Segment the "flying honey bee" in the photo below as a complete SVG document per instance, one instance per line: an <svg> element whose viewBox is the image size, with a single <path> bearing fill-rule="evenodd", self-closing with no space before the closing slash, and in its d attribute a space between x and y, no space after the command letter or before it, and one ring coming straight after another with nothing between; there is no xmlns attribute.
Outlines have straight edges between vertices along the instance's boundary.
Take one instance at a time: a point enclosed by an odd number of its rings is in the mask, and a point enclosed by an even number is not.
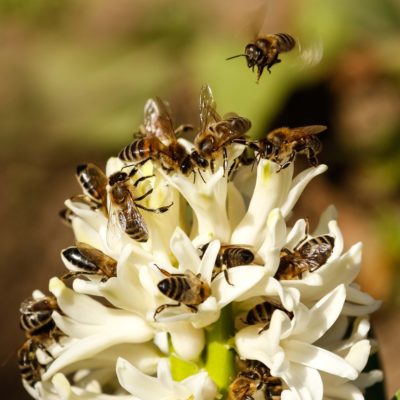
<svg viewBox="0 0 400 400"><path fill-rule="evenodd" d="M244 53L227 58L228 60L242 56L246 58L248 68L251 68L253 72L255 67L257 68L257 83L266 67L270 74L271 72L271 67L276 64L282 62L279 58L280 53L287 52L293 49L296 44L296 40L290 35L286 33L277 33L273 34L259 35L254 41L246 45Z"/></svg>
<svg viewBox="0 0 400 400"><path fill-rule="evenodd" d="M255 325L260 323L264 324L263 328L259 332L259 334L268 329L272 315L275 310L280 310L286 313L290 319L293 318L293 314L285 309L282 305L270 300L255 305L254 307L249 310L245 318L244 322L249 325Z"/></svg>
<svg viewBox="0 0 400 400"><path fill-rule="evenodd" d="M228 159L226 147L233 143L244 143L244 136L251 127L251 122L246 118L235 115L231 113L224 118L221 118L216 111L216 105L209 85L204 85L201 90L200 99L200 127L194 141L195 149L190 156L199 167L204 168L210 166L212 172L214 172L214 163L216 158L222 153L224 162L224 171L226 171Z"/></svg>
<svg viewBox="0 0 400 400"><path fill-rule="evenodd" d="M279 170L286 168L293 162L297 154L305 154L310 165L314 166L318 166L318 160L316 156L322 149L322 143L316 135L321 132L325 131L328 127L321 125L310 125L308 126L293 128L284 127L278 128L268 133L266 138L253 142L249 145L256 151L258 158L270 159L280 165Z"/></svg>
<svg viewBox="0 0 400 400"><path fill-rule="evenodd" d="M140 130L139 134L132 143L125 147L119 154L119 158L124 161L130 161L138 164L142 164L148 160L152 160L160 163L163 169L169 172L179 171L186 175L193 172L193 163L189 153L186 149L177 139L177 135L192 128L187 125L182 125L174 131L172 120L166 105L159 97L148 100L145 106L144 113L144 125Z"/></svg>
<svg viewBox="0 0 400 400"><path fill-rule="evenodd" d="M254 400L257 393L260 392L265 400L278 400L281 398L282 388L282 382L280 378L272 376L268 367L262 363L256 360L245 360L245 365L244 369L240 371L230 385L228 391L228 400Z"/></svg>
<svg viewBox="0 0 400 400"><path fill-rule="evenodd" d="M101 251L85 243L77 242L75 246L70 247L62 251L62 256L66 261L70 263L75 267L79 268L79 270L70 272L63 276L64 280L78 275L98 275L102 276L102 282L106 281L110 278L116 276L116 271L117 261L107 255Z"/></svg>
<svg viewBox="0 0 400 400"><path fill-rule="evenodd" d="M214 280L219 273L223 272L226 280L229 285L233 285L229 279L229 275L228 270L234 267L252 264L255 259L255 255L254 250L251 246L243 245L221 245L219 252L216 259L214 267L212 273L212 280ZM203 256L209 244L208 243L199 248Z"/></svg>
<svg viewBox="0 0 400 400"><path fill-rule="evenodd" d="M158 289L167 297L178 302L177 304L163 304L156 309L154 313L154 320L156 320L156 316L164 310L164 309L172 307L179 307L182 303L188 307L193 312L197 312L197 306L204 302L211 294L211 289L207 283L202 279L200 274L195 274L188 269L184 274L171 274L165 270L158 267L157 268L167 277L158 283Z"/></svg>
<svg viewBox="0 0 400 400"><path fill-rule="evenodd" d="M38 298L31 297L26 299L21 303L20 310L20 326L29 337L44 334L50 334L55 328L55 324L52 318L53 311L59 311L59 309L56 298L52 295Z"/></svg>
<svg viewBox="0 0 400 400"><path fill-rule="evenodd" d="M143 218L138 209L156 213L164 213L174 204L172 203L167 206L160 207L155 209L148 208L138 203L152 193L153 189L149 190L142 195L137 197L134 196L134 191L138 184L144 180L153 176L144 176L137 179L132 185L131 179L138 170L134 169L128 174L122 171L116 172L109 177L109 218L107 232L109 237L111 232L115 233L113 228L118 228L124 232L133 239L139 242L145 242L149 239L148 229Z"/></svg>
<svg viewBox="0 0 400 400"><path fill-rule="evenodd" d="M307 271L312 272L324 265L332 253L335 241L333 236L329 235L322 235L310 239L306 239L299 242L292 252L286 248L282 248L280 255L280 261L278 269L274 277L279 280L289 280L302 279L302 274Z"/></svg>

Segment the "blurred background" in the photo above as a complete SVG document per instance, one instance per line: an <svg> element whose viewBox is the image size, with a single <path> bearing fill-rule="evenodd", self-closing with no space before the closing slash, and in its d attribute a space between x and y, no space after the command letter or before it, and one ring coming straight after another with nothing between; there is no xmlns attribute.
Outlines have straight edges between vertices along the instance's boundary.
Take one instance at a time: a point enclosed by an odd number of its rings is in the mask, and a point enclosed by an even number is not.
<svg viewBox="0 0 400 400"><path fill-rule="evenodd" d="M0 290L3 326L0 360L4 364L0 370L3 394L10 399L28 399L21 385L14 354L24 338L18 327L19 303L36 288L46 291L49 277L65 272L58 255L60 250L72 244L72 233L57 217L65 199L79 191L74 175L76 164L89 161L104 167L105 160L126 145L143 118L143 106L147 98L157 96L169 100L177 123L198 123L198 100L200 85L210 83L221 113L232 111L252 119L254 137L261 137L271 128L325 123L330 128L320 136L325 146L319 161L329 164L329 171L308 187L296 209L296 216L308 217L314 225L318 215L330 204L336 204L347 247L358 241L364 242L364 260L359 282L363 289L384 302L382 308L373 318L375 336L379 339L381 363L385 372L387 399L400 385L400 369L396 365L400 355L399 271L400 245L400 2L396 0L324 0L278 0L266 2L230 0L191 2L183 0L130 0L85 2L76 0L0 0L0 140L2 196L0 211L2 256ZM282 55L282 63L265 72L259 84L243 58L225 61L227 57L242 53L246 44L258 33L288 32L298 40L302 48Z"/></svg>

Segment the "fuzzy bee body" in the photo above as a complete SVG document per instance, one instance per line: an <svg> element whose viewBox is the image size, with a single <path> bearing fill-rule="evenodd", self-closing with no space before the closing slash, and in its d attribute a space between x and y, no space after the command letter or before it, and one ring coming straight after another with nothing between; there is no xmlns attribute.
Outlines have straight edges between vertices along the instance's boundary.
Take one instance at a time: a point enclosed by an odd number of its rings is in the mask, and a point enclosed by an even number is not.
<svg viewBox="0 0 400 400"><path fill-rule="evenodd" d="M80 269L82 271L71 271L62 278L65 279L78 275L98 275L102 276L102 281L105 281L110 278L116 276L116 271L117 261L107 255L101 251L85 243L77 242L76 246L70 247L62 251L62 257L74 266Z"/></svg>
<svg viewBox="0 0 400 400"><path fill-rule="evenodd" d="M274 278L281 280L285 280L302 279L302 274L307 271L312 272L324 265L332 253L335 240L333 236L329 235L322 235L300 242L293 251L285 248L281 250L280 263Z"/></svg>
<svg viewBox="0 0 400 400"><path fill-rule="evenodd" d="M149 160L159 162L164 171L171 172L179 171L186 175L193 172L193 163L190 155L182 144L178 142L176 134L182 131L184 132L191 128L187 125L181 126L174 130L171 117L166 105L159 97L148 100L145 106L144 115L144 124L140 137L136 139L130 144L121 150L119 154L119 158L124 161L129 161L137 164L141 164Z"/></svg>
<svg viewBox="0 0 400 400"><path fill-rule="evenodd" d="M29 337L37 335L48 334L55 329L55 324L52 318L53 311L59 310L56 298L53 296L46 296L41 298L35 299L31 297L22 302L20 308L20 326Z"/></svg>
<svg viewBox="0 0 400 400"><path fill-rule="evenodd" d="M255 66L257 69L257 83L266 67L269 73L271 68L275 64L282 62L279 58L279 53L287 52L293 49L296 44L296 40L291 35L284 33L259 35L256 40L246 45L244 54L237 55L232 57L229 57L228 60L234 58L244 56L246 59L248 68L250 68L254 71Z"/></svg>
<svg viewBox="0 0 400 400"><path fill-rule="evenodd" d="M202 168L209 166L214 173L214 163L216 158L222 153L224 161L224 171L227 167L227 156L226 147L231 144L237 142L244 142L244 136L251 127L251 121L246 118L231 113L226 118L221 118L216 111L216 105L210 88L206 85L201 88L200 103L200 128L194 140L195 149L192 153L192 158L197 165Z"/></svg>
<svg viewBox="0 0 400 400"><path fill-rule="evenodd" d="M100 205L105 207L106 203L106 199L107 193L106 189L107 183L107 178L103 171L98 167L91 163L86 164L82 164L77 167L76 174L78 181L81 186L84 193L86 195L94 202Z"/></svg>
<svg viewBox="0 0 400 400"><path fill-rule="evenodd" d="M154 314L154 320L156 316L166 308L173 307L177 307L181 305L181 303L185 305L193 312L197 312L197 306L204 302L211 294L211 289L207 283L202 279L200 274L196 275L189 270L182 274L171 274L164 270L159 268L162 273L167 277L160 281L157 286L161 293L173 300L177 301L177 304L163 304L157 308Z"/></svg>
<svg viewBox="0 0 400 400"><path fill-rule="evenodd" d="M228 284L232 285L229 279L229 269L235 267L244 265L248 265L253 263L255 259L255 255L254 250L251 246L243 245L222 245L221 246L215 262L215 264L212 273L212 279L213 281L222 271ZM208 242L207 244L201 247L200 250L203 256L208 246Z"/></svg>
<svg viewBox="0 0 400 400"><path fill-rule="evenodd" d="M318 166L317 154L322 150L322 143L316 135L326 130L326 126L322 125L310 125L308 126L294 128L282 127L269 132L265 138L253 142L250 147L254 149L259 158L269 159L279 164L281 169L287 168L294 160L297 154L304 154L311 166Z"/></svg>
<svg viewBox="0 0 400 400"><path fill-rule="evenodd" d="M41 365L38 361L36 355L36 351L38 348L37 342L32 339L27 339L24 343L20 348L17 355L18 359L18 364L20 372L21 378L26 381L29 385L33 387L36 383L40 381L43 369Z"/></svg>
<svg viewBox="0 0 400 400"><path fill-rule="evenodd" d="M264 324L263 328L258 332L260 333L269 328L270 321L273 313L276 310L280 310L286 313L290 319L293 318L293 313L289 312L280 304L270 301L267 301L257 304L249 310L245 318L244 322L249 325Z"/></svg>
<svg viewBox="0 0 400 400"><path fill-rule="evenodd" d="M254 400L258 392L261 392L265 400L278 400L281 398L282 386L282 382L279 378L272 376L268 367L256 360L245 360L245 368L239 372L229 387L228 392L228 400Z"/></svg>

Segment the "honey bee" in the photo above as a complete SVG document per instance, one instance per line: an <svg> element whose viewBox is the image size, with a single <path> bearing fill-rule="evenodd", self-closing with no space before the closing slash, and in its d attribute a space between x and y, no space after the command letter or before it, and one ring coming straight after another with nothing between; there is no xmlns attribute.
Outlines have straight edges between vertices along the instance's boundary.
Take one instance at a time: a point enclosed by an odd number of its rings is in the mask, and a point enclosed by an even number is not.
<svg viewBox="0 0 400 400"><path fill-rule="evenodd" d="M245 368L237 374L237 376L230 385L228 391L228 400L254 400L257 393L261 392L265 400L278 400L281 398L282 388L282 382L280 378L272 376L268 367L262 363L256 360L245 360Z"/></svg>
<svg viewBox="0 0 400 400"><path fill-rule="evenodd" d="M77 242L75 246L70 247L62 251L62 257L74 266L80 269L79 271L71 271L62 277L64 280L78 275L98 275L102 276L102 282L106 281L110 278L116 276L116 271L117 261L107 255L101 251L85 243Z"/></svg>
<svg viewBox="0 0 400 400"><path fill-rule="evenodd" d="M100 207L106 207L107 189L106 191L107 183L107 178L103 171L98 167L91 163L87 164L82 164L77 167L76 172L77 179L85 195L89 198L92 203L94 203Z"/></svg>
<svg viewBox="0 0 400 400"><path fill-rule="evenodd" d="M279 280L289 280L302 279L302 274L307 271L312 272L324 265L332 253L335 240L331 235L322 235L313 238L300 241L292 251L286 248L282 248L280 255L280 261L278 269L274 277Z"/></svg>
<svg viewBox="0 0 400 400"><path fill-rule="evenodd" d="M252 264L255 259L254 249L250 246L244 245L221 245L220 249L215 262L215 265L212 272L212 280L214 280L219 273L223 272L226 280L229 285L233 285L230 281L228 271L229 269L234 267ZM208 243L199 248L203 256L209 244Z"/></svg>
<svg viewBox="0 0 400 400"><path fill-rule="evenodd" d="M152 188L139 197L134 197L134 190L139 183L153 176L144 176L138 179L132 185L131 179L138 170L133 169L129 175L122 171L116 172L109 177L109 195L110 199L109 203L109 219L107 231L108 235L113 231L115 227L118 227L130 237L139 242L145 242L149 239L148 229L143 218L138 209L158 213L164 213L174 204L172 203L167 206L160 207L155 209L148 208L138 203L138 201L142 200L151 194L153 190Z"/></svg>
<svg viewBox="0 0 400 400"><path fill-rule="evenodd" d="M204 85L201 90L200 99L200 128L194 140L195 149L190 156L198 166L202 168L210 167L214 174L214 163L217 156L222 152L224 163L224 172L227 168L227 152L226 147L233 143L244 143L244 136L251 127L251 122L246 118L231 114L222 119L217 113L214 99L209 85Z"/></svg>
<svg viewBox="0 0 400 400"><path fill-rule="evenodd" d="M55 324L52 318L53 311L60 311L56 299L53 295L41 297L36 299L32 297L26 299L21 303L20 310L20 326L29 337L45 334L50 334L55 328Z"/></svg>
<svg viewBox="0 0 400 400"><path fill-rule="evenodd" d="M141 164L149 160L160 162L162 168L168 172L179 171L185 175L190 174L193 170L193 163L189 153L186 149L177 139L177 134L184 132L192 128L188 125L183 125L174 131L172 120L166 105L159 97L148 100L145 106L144 115L144 124L138 137L130 144L119 152L119 158L124 161L130 161L139 164Z"/></svg>
<svg viewBox="0 0 400 400"><path fill-rule="evenodd" d="M253 142L250 146L256 150L258 158L266 158L278 163L280 165L279 170L286 168L293 162L297 154L305 154L309 163L314 167L318 165L318 160L316 156L322 149L322 143L316 135L321 132L325 131L328 127L321 125L310 125L308 126L293 128L284 127L278 128L268 133L266 138Z"/></svg>
<svg viewBox="0 0 400 400"><path fill-rule="evenodd" d="M41 376L43 372L44 367L39 362L36 355L36 351L40 348L41 349L48 353L42 344L36 339L27 339L19 349L17 353L18 363L19 368L22 379L26 381L30 386L34 387L35 384L41 380Z"/></svg>
<svg viewBox="0 0 400 400"><path fill-rule="evenodd" d="M154 313L154 320L156 320L156 316L164 310L164 309L172 307L179 307L182 303L188 307L193 312L197 312L197 306L205 301L211 294L211 289L207 283L202 279L200 274L196 275L188 269L184 274L171 274L165 270L157 267L167 278L160 281L157 286L161 293L162 293L167 297L178 302L177 304L164 304L158 307Z"/></svg>
<svg viewBox="0 0 400 400"><path fill-rule="evenodd" d="M293 49L296 44L296 40L291 35L284 33L260 35L254 41L246 45L244 53L227 58L228 60L242 56L246 58L248 68L251 68L253 72L255 67L257 67L257 83L266 67L270 74L271 72L271 67L276 64L282 61L278 58L280 53L287 52Z"/></svg>
<svg viewBox="0 0 400 400"><path fill-rule="evenodd" d="M255 305L254 307L249 310L245 318L244 322L249 325L255 325L259 323L263 323L264 324L263 328L259 332L259 334L268 329L272 315L275 310L280 310L286 313L291 320L293 318L293 314L285 309L282 305L270 300Z"/></svg>

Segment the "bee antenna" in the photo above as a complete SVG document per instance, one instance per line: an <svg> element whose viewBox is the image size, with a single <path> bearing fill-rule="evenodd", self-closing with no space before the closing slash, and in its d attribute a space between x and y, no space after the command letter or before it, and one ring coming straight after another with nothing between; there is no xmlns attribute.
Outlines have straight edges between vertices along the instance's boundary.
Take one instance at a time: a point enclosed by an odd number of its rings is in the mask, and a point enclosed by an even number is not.
<svg viewBox="0 0 400 400"><path fill-rule="evenodd" d="M246 57L246 54L240 54L238 55L232 56L228 58L225 59L228 60L229 60L243 56Z"/></svg>

